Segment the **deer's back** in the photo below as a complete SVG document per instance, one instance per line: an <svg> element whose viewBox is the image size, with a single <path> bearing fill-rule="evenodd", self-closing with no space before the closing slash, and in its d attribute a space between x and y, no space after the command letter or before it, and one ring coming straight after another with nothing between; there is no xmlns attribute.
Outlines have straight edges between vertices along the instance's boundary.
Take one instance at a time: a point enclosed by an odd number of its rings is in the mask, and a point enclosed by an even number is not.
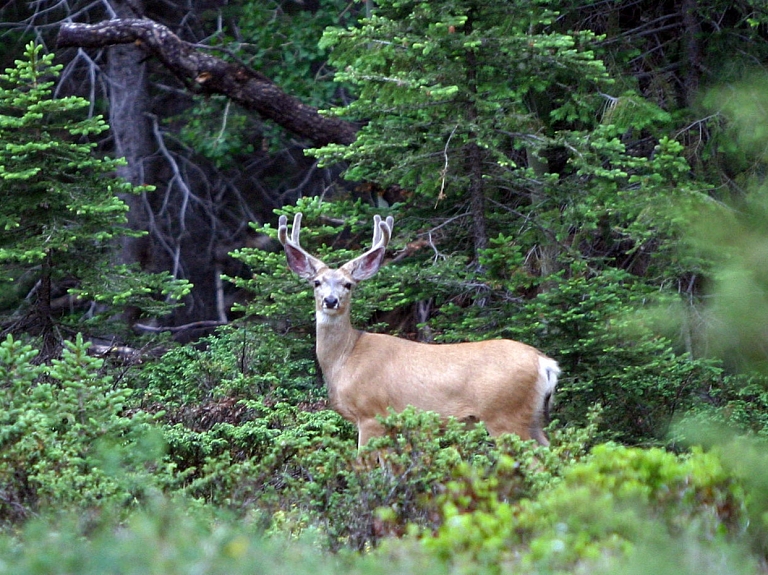
<svg viewBox="0 0 768 575"><path fill-rule="evenodd" d="M536 399L540 392L537 386L540 353L535 348L513 340L493 340L456 344L424 344L381 334L363 333L346 361L336 371L335 381L328 381L330 396L335 408L347 418L354 420L386 413L388 406L400 411L409 405L462 419L479 419L489 423L501 414L517 413L526 420L530 416L528 407L538 403Z"/></svg>

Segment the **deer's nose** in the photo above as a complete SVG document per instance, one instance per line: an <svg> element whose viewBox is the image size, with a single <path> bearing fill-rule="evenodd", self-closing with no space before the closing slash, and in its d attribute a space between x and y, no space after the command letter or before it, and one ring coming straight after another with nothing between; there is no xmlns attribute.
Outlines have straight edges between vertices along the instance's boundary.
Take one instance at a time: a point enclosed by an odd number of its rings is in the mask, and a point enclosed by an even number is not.
<svg viewBox="0 0 768 575"><path fill-rule="evenodd" d="M328 296L323 299L324 308L325 307L331 309L337 309L339 306L339 299L334 296Z"/></svg>

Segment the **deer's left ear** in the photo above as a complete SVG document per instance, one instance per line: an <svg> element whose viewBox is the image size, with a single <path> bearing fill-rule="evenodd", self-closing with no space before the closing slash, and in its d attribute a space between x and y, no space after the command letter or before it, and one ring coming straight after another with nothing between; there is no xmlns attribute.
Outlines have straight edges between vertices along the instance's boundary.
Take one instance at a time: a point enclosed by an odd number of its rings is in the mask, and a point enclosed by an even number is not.
<svg viewBox="0 0 768 575"><path fill-rule="evenodd" d="M383 261L385 254L385 248L381 247L367 252L345 264L341 269L349 273L355 281L361 281L372 277L379 269Z"/></svg>

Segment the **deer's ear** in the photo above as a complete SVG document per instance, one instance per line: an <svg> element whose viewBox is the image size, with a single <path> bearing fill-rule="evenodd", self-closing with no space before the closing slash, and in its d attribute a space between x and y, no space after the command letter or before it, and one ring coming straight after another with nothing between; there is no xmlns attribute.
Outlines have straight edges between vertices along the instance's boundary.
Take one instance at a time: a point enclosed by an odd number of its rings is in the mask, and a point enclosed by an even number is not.
<svg viewBox="0 0 768 575"><path fill-rule="evenodd" d="M311 256L304 251L286 242L284 247L289 268L303 279L309 279L315 276L324 265L320 260Z"/></svg>
<svg viewBox="0 0 768 575"><path fill-rule="evenodd" d="M379 269L383 261L385 254L385 249L382 247L367 252L359 257L352 260L343 266L342 269L348 272L355 281L361 281L372 277Z"/></svg>

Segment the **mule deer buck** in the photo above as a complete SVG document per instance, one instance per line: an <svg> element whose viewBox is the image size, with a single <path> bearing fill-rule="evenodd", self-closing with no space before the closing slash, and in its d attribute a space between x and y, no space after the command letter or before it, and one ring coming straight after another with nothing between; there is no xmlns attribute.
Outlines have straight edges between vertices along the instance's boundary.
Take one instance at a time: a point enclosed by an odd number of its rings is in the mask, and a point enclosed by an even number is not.
<svg viewBox="0 0 768 575"><path fill-rule="evenodd" d="M374 275L382 264L394 223L392 216L383 221L378 215L374 217L373 247L337 269L333 269L301 248L299 239L302 214L297 212L289 238L286 215L279 218L278 238L284 247L290 269L314 286L316 318L316 352L328 389L331 406L344 417L357 425L360 448L373 436L384 432L376 417L385 414L390 407L399 412L409 405L468 422L483 421L491 435L513 432L525 439L534 439L544 446L549 444L541 426L550 406L560 370L557 362L530 346L516 341L499 339L477 342L445 344L420 343L387 335L363 332L353 328L350 319L350 296L357 283Z"/></svg>

